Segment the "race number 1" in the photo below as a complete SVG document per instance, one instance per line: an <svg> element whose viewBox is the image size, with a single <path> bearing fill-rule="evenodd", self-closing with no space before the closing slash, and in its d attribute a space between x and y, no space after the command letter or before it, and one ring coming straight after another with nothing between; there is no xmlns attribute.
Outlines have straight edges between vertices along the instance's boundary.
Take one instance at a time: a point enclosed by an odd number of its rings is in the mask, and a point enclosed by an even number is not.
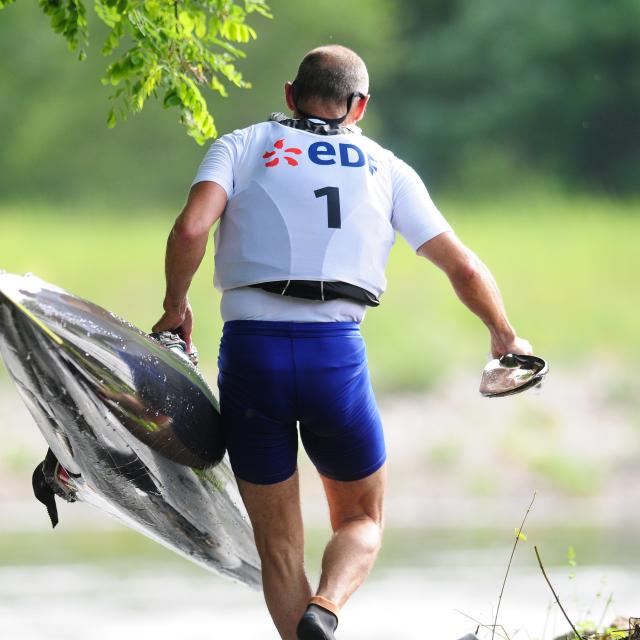
<svg viewBox="0 0 640 640"><path fill-rule="evenodd" d="M328 223L328 227L337 229L341 228L341 217L340 208L339 187L325 187L314 191L316 198L327 196Z"/></svg>

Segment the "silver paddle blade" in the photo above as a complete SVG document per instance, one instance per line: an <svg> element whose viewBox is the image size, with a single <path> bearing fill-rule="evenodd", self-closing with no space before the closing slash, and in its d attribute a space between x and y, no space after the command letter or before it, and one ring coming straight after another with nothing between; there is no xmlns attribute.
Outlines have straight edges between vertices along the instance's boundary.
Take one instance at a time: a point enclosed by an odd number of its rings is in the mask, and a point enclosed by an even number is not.
<svg viewBox="0 0 640 640"><path fill-rule="evenodd" d="M498 359L491 360L484 369L479 390L481 395L488 397L499 397L516 394L533 387L539 387L549 370L547 363L541 358L534 356L528 356L516 354L507 354Z"/></svg>

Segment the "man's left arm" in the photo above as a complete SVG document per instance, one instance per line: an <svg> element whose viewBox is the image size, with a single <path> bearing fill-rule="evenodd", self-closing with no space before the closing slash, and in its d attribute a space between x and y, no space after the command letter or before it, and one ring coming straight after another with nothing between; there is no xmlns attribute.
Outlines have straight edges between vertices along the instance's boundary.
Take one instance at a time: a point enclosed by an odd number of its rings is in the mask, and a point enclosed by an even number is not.
<svg viewBox="0 0 640 640"><path fill-rule="evenodd" d="M457 294L463 303L486 324L491 336L491 350L495 358L507 353L532 354L531 345L525 340L519 338L508 320L500 292L493 276L479 258L460 241L431 199L425 186L418 174L404 162L396 158L392 160L393 201L392 226L402 234L418 255L428 258L447 274Z"/></svg>
<svg viewBox="0 0 640 640"><path fill-rule="evenodd" d="M176 220L168 238L165 263L166 291L164 302L164 314L154 326L153 331L158 332L168 330L180 333L187 345L187 351L191 352L193 318L187 295L192 280L205 255L210 229L223 214L227 201L227 194L223 187L213 181L203 181L197 183L191 188L186 205Z"/></svg>
<svg viewBox="0 0 640 640"><path fill-rule="evenodd" d="M467 247L461 242L453 232L444 232L426 242L418 248L417 254L428 259L446 273L456 293L465 306L483 321L489 331L491 338L491 353L494 358L498 358L507 353L532 354L531 344L519 337L507 318L503 300L495 280L486 265Z"/></svg>

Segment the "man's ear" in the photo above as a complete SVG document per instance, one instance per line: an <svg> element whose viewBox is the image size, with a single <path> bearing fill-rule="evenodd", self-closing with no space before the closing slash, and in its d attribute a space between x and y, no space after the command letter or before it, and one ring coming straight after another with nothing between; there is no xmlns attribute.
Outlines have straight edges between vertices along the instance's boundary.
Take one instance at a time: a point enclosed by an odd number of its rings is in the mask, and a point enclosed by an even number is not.
<svg viewBox="0 0 640 640"><path fill-rule="evenodd" d="M364 98L360 98L358 103L356 107L355 116L355 122L359 121L364 117L366 110L368 104L371 96L368 93Z"/></svg>
<svg viewBox="0 0 640 640"><path fill-rule="evenodd" d="M284 84L285 100L288 107L292 112L296 112L296 108L293 99L293 87L292 82L288 81Z"/></svg>

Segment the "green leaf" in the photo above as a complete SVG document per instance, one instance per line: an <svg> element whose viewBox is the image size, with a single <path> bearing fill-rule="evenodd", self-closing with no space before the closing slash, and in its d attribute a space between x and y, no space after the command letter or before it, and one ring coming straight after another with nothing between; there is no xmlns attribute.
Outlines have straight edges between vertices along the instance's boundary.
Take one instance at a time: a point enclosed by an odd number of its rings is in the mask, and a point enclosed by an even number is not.
<svg viewBox="0 0 640 640"><path fill-rule="evenodd" d="M110 55L118 46L120 42L121 36L120 32L114 27L109 33L104 43L101 51L103 55Z"/></svg>
<svg viewBox="0 0 640 640"><path fill-rule="evenodd" d="M144 65L144 57L141 51L137 50L132 50L128 57L130 64L130 68L138 68Z"/></svg>
<svg viewBox="0 0 640 640"><path fill-rule="evenodd" d="M161 5L159 0L144 0L144 7L151 18L157 18L161 12Z"/></svg>
<svg viewBox="0 0 640 640"><path fill-rule="evenodd" d="M209 33L211 39L219 33L222 25L222 22L218 16L214 14L209 19Z"/></svg>
<svg viewBox="0 0 640 640"><path fill-rule="evenodd" d="M185 31L187 35L191 35L194 29L195 25L195 20L188 11L179 11L179 21L181 25Z"/></svg>
<svg viewBox="0 0 640 640"><path fill-rule="evenodd" d="M195 16L195 33L198 38L204 38L207 32L207 26L206 15L202 12L198 12Z"/></svg>
<svg viewBox="0 0 640 640"><path fill-rule="evenodd" d="M220 81L217 76L213 75L212 76L209 83L210 88L218 92L222 97L228 97L228 93L225 86Z"/></svg>
<svg viewBox="0 0 640 640"><path fill-rule="evenodd" d="M264 0L245 0L245 9L247 13L251 13L255 12L266 18L272 19L274 17L270 12L268 6Z"/></svg>
<svg viewBox="0 0 640 640"><path fill-rule="evenodd" d="M177 106L181 106L182 102L174 88L166 93L163 102L163 106L166 108Z"/></svg>
<svg viewBox="0 0 640 640"><path fill-rule="evenodd" d="M55 32L61 32L66 26L67 22L67 18L64 9L59 9L53 13L51 19L51 25Z"/></svg>
<svg viewBox="0 0 640 640"><path fill-rule="evenodd" d="M121 20L121 16L115 7L111 7L104 3L104 0L96 0L94 7L95 11L99 18L109 27L114 28Z"/></svg>

